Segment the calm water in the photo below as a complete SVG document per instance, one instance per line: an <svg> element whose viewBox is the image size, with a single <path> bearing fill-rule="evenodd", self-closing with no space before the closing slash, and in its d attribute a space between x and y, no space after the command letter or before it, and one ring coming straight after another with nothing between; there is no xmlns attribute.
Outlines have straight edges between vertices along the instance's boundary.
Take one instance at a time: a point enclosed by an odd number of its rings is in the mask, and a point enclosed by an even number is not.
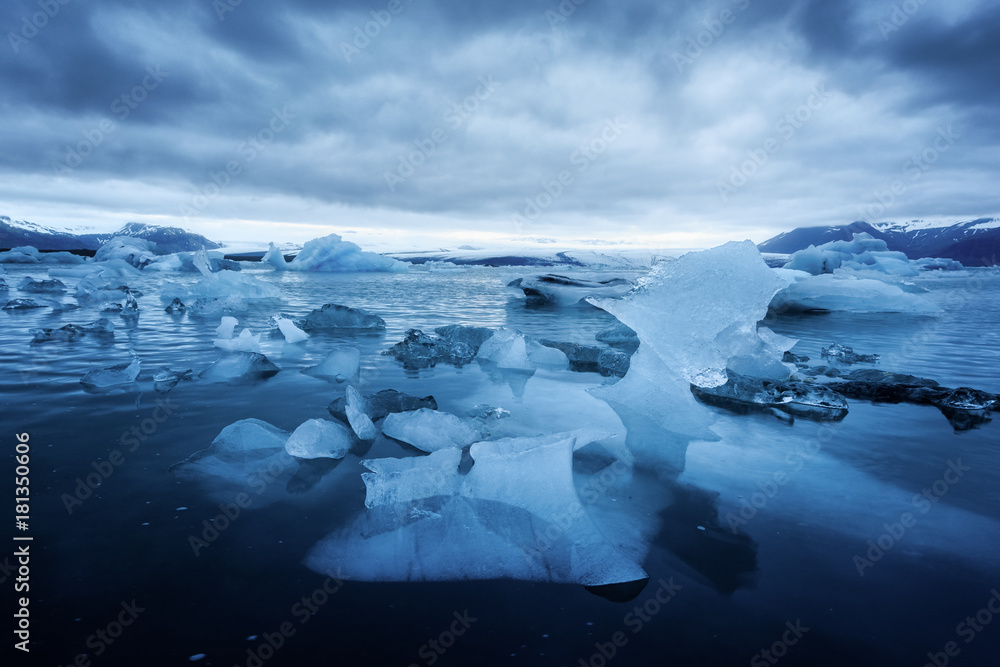
<svg viewBox="0 0 1000 667"><path fill-rule="evenodd" d="M954 641L952 665L994 665L1000 652L1000 617L983 611L976 626L958 625L984 608L1000 584L1000 434L995 423L959 434L936 408L851 401L849 417L833 426L715 410L717 441L691 443L679 477L638 471L620 496L592 508L595 513L614 513L616 501L640 524L658 526L643 565L651 579L632 602L613 603L576 586L505 581L405 584L345 582L330 595L321 590L327 578L301 565L310 547L364 508L359 458L409 455L384 438L328 471L305 466L271 481L224 531L196 555L189 540L242 489L238 480L168 473L168 466L207 446L225 425L253 416L290 431L306 419L328 417L326 406L345 388L301 373L337 344L361 348L363 391L387 388L436 397L441 409L460 414L479 402L501 405L513 413L504 434L533 434L615 422L614 412L584 391L606 380L596 374L541 370L526 380L488 373L477 365L409 371L381 353L411 328L429 329L452 323L514 327L532 336L589 343L612 319L597 308L531 308L501 280L512 271L486 268L457 273L335 276L251 272L282 287L283 297L239 316L240 325L261 332L274 312L299 317L328 301L365 308L385 318L388 330L377 334L315 335L303 346L264 336L261 349L282 371L268 380L240 386L184 381L166 395L153 392L151 374L162 365L201 371L219 356L212 343L219 320L167 315L158 297L161 276L145 275L127 282L144 293L137 327L119 326L113 338L32 344L28 329L92 322L97 308L0 313L0 394L5 452L12 453L14 432L31 433L32 664L68 665L85 652L93 665L185 664L199 653L205 665L771 665L761 651L787 665L923 665ZM985 271L920 281L948 313L943 318L837 314L776 318L768 326L801 340L794 351L819 359L819 348L835 341L884 356L879 367L933 378L944 384L1000 392L1000 275ZM115 394L88 394L78 381L89 369L128 361L130 347L143 359L138 386ZM123 456L89 496L76 488L118 449ZM97 639L134 599L138 612L120 636ZM880 540L890 546L859 573L858 561ZM7 265L11 299L21 276L44 273ZM452 646L447 632L458 614L468 627ZM154 427L150 419L167 396L172 415ZM665 605L656 596L670 579L679 588ZM900 535L895 525L906 512L915 519ZM14 462L10 454L3 488L9 492ZM447 644L442 654L428 647L430 639ZM292 632L277 642L282 624ZM303 596L315 607L303 613Z"/></svg>

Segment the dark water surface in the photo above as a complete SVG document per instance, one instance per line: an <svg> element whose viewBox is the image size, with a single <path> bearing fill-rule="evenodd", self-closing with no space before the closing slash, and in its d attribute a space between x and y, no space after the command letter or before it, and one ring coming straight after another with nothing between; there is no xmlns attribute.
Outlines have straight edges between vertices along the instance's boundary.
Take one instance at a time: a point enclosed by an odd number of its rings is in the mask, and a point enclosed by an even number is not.
<svg viewBox="0 0 1000 667"><path fill-rule="evenodd" d="M7 498L12 498L14 433L28 432L31 446L31 661L25 664L92 665L182 665L202 653L201 665L847 665L1000 664L1000 614L988 610L1000 606L1000 435L995 423L958 433L935 407L851 402L849 416L835 425L713 410L718 441L692 443L679 478L635 472L636 496L619 500L659 527L643 566L651 577L645 589L630 602L614 603L576 586L504 581L432 583L338 583L301 565L311 546L364 508L361 458L413 455L383 438L328 470L307 464L248 488L245 481L200 479L168 472L168 466L207 446L226 425L253 416L290 431L306 419L328 417L327 407L345 388L301 373L337 344L362 349L362 391L390 388L436 398L441 409L459 414L483 401L507 408L523 432L553 432L616 419L608 407L584 392L606 381L597 374L542 370L520 383L473 365L409 371L381 353L406 332L454 323L512 327L537 337L589 343L612 319L594 308L529 308L521 295L503 288L505 270L343 276L278 274L257 269L252 273L281 286L283 299L257 304L239 322L255 332L266 331L268 316L280 311L296 318L327 302L363 307L385 318L388 330L375 334L316 334L303 346L264 336L261 349L282 371L265 381L236 386L188 380L164 395L152 391L152 373L162 365L201 371L220 355L212 344L218 319L167 315L158 297L159 275L128 280L144 293L137 327L119 326L113 338L32 344L29 328L89 323L99 316L96 307L0 314L0 403ZM819 349L835 340L883 357L878 367L933 378L944 384L1000 392L1000 275L981 270L968 275L920 280L947 312L942 318L839 314L779 317L766 324L801 341L794 351L819 361ZM138 385L125 392L86 393L79 380L89 369L128 362L130 347L143 359ZM200 549L190 541L243 490L253 501ZM31 268L7 266L9 298L24 296L14 286ZM3 570L6 601L16 576ZM3 612L12 626L13 600ZM612 512L611 500L592 511Z"/></svg>

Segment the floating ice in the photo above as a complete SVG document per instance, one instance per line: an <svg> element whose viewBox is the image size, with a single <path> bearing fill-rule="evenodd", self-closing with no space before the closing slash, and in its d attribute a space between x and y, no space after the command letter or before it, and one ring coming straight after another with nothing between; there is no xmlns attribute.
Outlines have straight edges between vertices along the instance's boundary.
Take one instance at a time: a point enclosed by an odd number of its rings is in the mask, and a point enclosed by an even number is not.
<svg viewBox="0 0 1000 667"><path fill-rule="evenodd" d="M180 314L186 311L186 307L182 301L178 298L174 298L170 304L164 309L166 313L175 314Z"/></svg>
<svg viewBox="0 0 1000 667"><path fill-rule="evenodd" d="M214 341L215 346L225 351L232 352L260 352L260 341L262 334L252 334L249 329L243 329L239 337L232 337L232 331L228 338L221 338ZM223 318L226 319L235 319L233 318Z"/></svg>
<svg viewBox="0 0 1000 667"><path fill-rule="evenodd" d="M193 376L193 370L189 369L179 370L173 370L165 366L157 370L153 377L155 391L162 393L168 392L182 380L190 380Z"/></svg>
<svg viewBox="0 0 1000 667"><path fill-rule="evenodd" d="M225 355L200 373L199 377L212 382L237 382L269 377L281 370L264 355L259 353L240 351Z"/></svg>
<svg viewBox="0 0 1000 667"><path fill-rule="evenodd" d="M352 444L351 431L340 423L319 419L311 419L298 426L284 444L287 453L298 458L311 459L322 458L341 459L346 455Z"/></svg>
<svg viewBox="0 0 1000 667"><path fill-rule="evenodd" d="M154 271L192 273L201 271L196 262L197 252L179 252L168 255L156 257L149 264L144 267L143 271ZM226 259L219 253L212 253L206 252L209 267L211 272L227 271L241 271L242 269L238 262Z"/></svg>
<svg viewBox="0 0 1000 667"><path fill-rule="evenodd" d="M346 346L339 346L331 349L322 363L305 368L302 372L318 377L343 382L358 376L360 369L360 352L357 348Z"/></svg>
<svg viewBox="0 0 1000 667"><path fill-rule="evenodd" d="M277 315L272 319L288 343L296 343L309 339L309 334L304 331L295 325L292 321L281 316Z"/></svg>
<svg viewBox="0 0 1000 667"><path fill-rule="evenodd" d="M273 242L269 244L269 248L261 260L264 263L270 264L277 270L288 270L288 263L283 255Z"/></svg>
<svg viewBox="0 0 1000 667"><path fill-rule="evenodd" d="M768 267L751 241L734 242L656 265L635 291L622 299L591 299L591 303L609 311L636 333L641 343L624 378L617 383L591 390L592 394L608 402L627 428L626 443L633 452L642 452L673 471L683 470L686 447L692 438L714 439L708 427L713 418L691 393L690 386L713 387L727 382L726 366L731 358L766 349L757 330L757 322L766 315L768 302L787 283Z"/></svg>
<svg viewBox="0 0 1000 667"><path fill-rule="evenodd" d="M352 329L385 329L385 320L365 310L329 303L319 309L315 309L304 318L296 322L297 326L307 332L329 329L347 328Z"/></svg>
<svg viewBox="0 0 1000 667"><path fill-rule="evenodd" d="M879 312L897 312L923 314L938 314L941 310L918 294L907 292L902 286L888 283L880 279L860 278L854 275L836 274L824 274L812 276L805 272L776 268L775 272L793 281L790 285L777 293L770 306L774 313L820 311L843 311L860 313Z"/></svg>
<svg viewBox="0 0 1000 667"><path fill-rule="evenodd" d="M833 343L828 347L821 349L821 355L826 358L831 358L846 364L863 363L877 363L881 355L875 354L861 354L855 353L851 347L845 346L837 343Z"/></svg>
<svg viewBox="0 0 1000 667"><path fill-rule="evenodd" d="M17 247L5 252L0 252L0 263L34 264L40 262L40 254L37 249L31 246Z"/></svg>
<svg viewBox="0 0 1000 667"><path fill-rule="evenodd" d="M161 289L161 297L166 303L178 297L184 301L192 301L198 298L232 299L230 298L256 299L277 298L281 296L280 290L277 286L249 275L225 270L213 273L211 262L204 250L199 250L192 256L192 264L201 273L201 277L197 282L189 286L165 280Z"/></svg>
<svg viewBox="0 0 1000 667"><path fill-rule="evenodd" d="M559 366L565 368L569 363L567 356L560 350L545 346L512 329L500 328L480 346L476 358L494 363L501 369L534 371L538 364Z"/></svg>
<svg viewBox="0 0 1000 667"><path fill-rule="evenodd" d="M597 372L607 376L624 376L629 367L630 355L622 351L598 346L583 345L575 343L543 340L539 344L560 350L568 359L570 370L578 372Z"/></svg>
<svg viewBox="0 0 1000 667"><path fill-rule="evenodd" d="M596 340L610 344L633 348L639 346L639 340L635 332L631 328L620 322L616 322L594 336Z"/></svg>
<svg viewBox="0 0 1000 667"><path fill-rule="evenodd" d="M223 462L238 463L262 459L284 450L285 444L289 437L288 433L264 421L251 418L238 421L225 427L206 449L200 450L180 463L191 463L208 456L214 456Z"/></svg>
<svg viewBox="0 0 1000 667"><path fill-rule="evenodd" d="M775 382L742 376L730 370L726 384L709 388L692 387L692 391L704 402L725 407L751 406L775 408L793 415L816 420L840 420L848 413L848 404L843 396L827 387L813 383L795 382Z"/></svg>
<svg viewBox="0 0 1000 667"><path fill-rule="evenodd" d="M348 385L345 396L345 415L352 429L359 439L366 441L374 440L377 432L370 416L371 406L353 386Z"/></svg>
<svg viewBox="0 0 1000 667"><path fill-rule="evenodd" d="M62 292L66 289L66 285L61 281L57 279L48 279L36 280L30 276L26 276L18 285L19 289L26 292L37 293L57 293Z"/></svg>
<svg viewBox="0 0 1000 667"><path fill-rule="evenodd" d="M96 252L93 258L92 262L103 262L111 260L121 260L136 268L141 269L151 262L155 257L147 240L133 237L114 237L102 245Z"/></svg>
<svg viewBox="0 0 1000 667"><path fill-rule="evenodd" d="M597 280L576 279L554 274L546 274L518 278L508 283L507 286L521 289L530 301L541 302L564 306L573 305L588 297L618 298L625 295L634 287L634 283L627 278L613 277Z"/></svg>
<svg viewBox="0 0 1000 667"><path fill-rule="evenodd" d="M2 310L24 310L45 307L45 304L39 303L32 299L24 298L18 298L8 301Z"/></svg>
<svg viewBox="0 0 1000 667"><path fill-rule="evenodd" d="M307 242L293 260L285 265L286 270L301 271L328 272L394 272L407 271L409 264L375 253L362 251L358 245L343 241L339 235L330 235ZM285 259L272 243L264 260L280 270Z"/></svg>
<svg viewBox="0 0 1000 667"><path fill-rule="evenodd" d="M243 313L250 309L249 303L242 297L235 296L223 299L215 298L199 298L194 300L187 309L188 315L196 317L218 317L225 313Z"/></svg>
<svg viewBox="0 0 1000 667"><path fill-rule="evenodd" d="M134 320L138 318L140 313L138 301L134 293L126 287L124 290L126 301L119 314L123 318L127 320Z"/></svg>
<svg viewBox="0 0 1000 667"><path fill-rule="evenodd" d="M575 439L571 437L554 442L525 439L477 443L471 447L472 467L466 476L459 475L460 449L444 449L416 459L381 459L362 462L373 472L364 474L367 511L354 524L322 540L309 553L305 563L314 570L337 572L343 579L367 581L431 581L511 578L522 580L601 585L640 580L647 576L641 567L605 539L580 503L573 483L572 460Z"/></svg>
<svg viewBox="0 0 1000 667"><path fill-rule="evenodd" d="M418 410L388 414L382 424L383 434L411 445L423 451L431 452L450 447L462 448L480 439L480 434L456 416L449 413L423 408Z"/></svg>
<svg viewBox="0 0 1000 667"><path fill-rule="evenodd" d="M66 341L75 340L87 334L113 334L115 327L111 321L105 318L101 318L92 323L78 326L71 323L56 329L51 328L35 329L29 330L33 337L33 342Z"/></svg>
<svg viewBox="0 0 1000 667"><path fill-rule="evenodd" d="M141 363L139 357L133 351L131 363L121 364L101 369L95 369L87 372L80 381L85 387L96 389L104 389L133 383L139 375Z"/></svg>
<svg viewBox="0 0 1000 667"><path fill-rule="evenodd" d="M793 253L783 268L805 271L813 275L829 274L841 269L878 272L896 276L916 276L921 266L918 262L911 262L903 252L889 251L886 241L872 237L869 233L855 233L851 241L841 240L833 241L817 246L811 245L807 248Z"/></svg>
<svg viewBox="0 0 1000 667"><path fill-rule="evenodd" d="M373 394L363 395L368 409L364 411L374 423L390 414L426 408L432 410L436 410L438 406L433 396L417 397L392 389L385 389ZM333 400L327 408L332 415L344 421L348 421L346 410L347 396Z"/></svg>
<svg viewBox="0 0 1000 667"><path fill-rule="evenodd" d="M992 394L978 390L965 387L960 387L951 392L939 401L939 405L951 408L967 410L987 410L992 408L997 403L997 396Z"/></svg>
<svg viewBox="0 0 1000 667"><path fill-rule="evenodd" d="M404 339L387 350L382 354L392 356L402 363L406 368L415 369L431 367L440 362L450 363L459 366L469 363L475 356L478 346L474 348L461 341L454 342L439 336L428 335L417 329L409 329L406 333Z"/></svg>

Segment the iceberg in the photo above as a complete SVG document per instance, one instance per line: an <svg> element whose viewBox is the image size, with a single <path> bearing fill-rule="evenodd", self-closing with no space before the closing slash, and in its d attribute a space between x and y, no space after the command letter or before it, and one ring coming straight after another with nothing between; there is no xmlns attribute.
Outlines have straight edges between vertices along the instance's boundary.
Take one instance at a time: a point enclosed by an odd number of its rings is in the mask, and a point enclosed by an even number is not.
<svg viewBox="0 0 1000 667"><path fill-rule="evenodd" d="M23 246L10 249L11 250L4 252L0 252L0 263L23 264L33 264L41 262L39 250L31 246Z"/></svg>
<svg viewBox="0 0 1000 667"><path fill-rule="evenodd" d="M399 272L408 270L409 264L375 253L363 251L357 244L343 241L341 236L334 234L308 241L292 261L286 263L283 256L272 243L264 257L264 261L279 270L326 272Z"/></svg>
<svg viewBox="0 0 1000 667"><path fill-rule="evenodd" d="M384 418L390 414L427 408L431 410L436 410L438 406L433 396L417 397L392 389L386 389L372 394L367 394L363 396L366 408L364 412L374 422ZM330 414L344 421L349 421L346 410L347 396L333 400L328 407Z"/></svg>
<svg viewBox="0 0 1000 667"><path fill-rule="evenodd" d="M213 382L240 382L271 377L281 370L263 354L252 352L240 351L225 355L200 373L199 377L205 380Z"/></svg>
<svg viewBox="0 0 1000 667"><path fill-rule="evenodd" d="M92 261L96 263L105 262L111 260L120 260L140 270L156 258L148 241L144 239L124 236L125 237L114 237L102 245L96 252Z"/></svg>
<svg viewBox="0 0 1000 667"><path fill-rule="evenodd" d="M299 426L285 442L284 446L287 453L298 458L309 459L325 458L334 459L341 459L346 455L352 444L351 431L339 423L321 419L310 419Z"/></svg>
<svg viewBox="0 0 1000 667"><path fill-rule="evenodd" d="M514 287L522 290L529 302L550 304L562 306L571 306L589 297L616 298L623 296L633 289L635 285L631 280L621 277L611 277L600 280L577 279L555 274L546 274L517 278L507 283L507 287Z"/></svg>
<svg viewBox="0 0 1000 667"><path fill-rule="evenodd" d="M318 309L314 309L310 314L295 323L302 330L308 332L330 329L373 329L378 330L385 329L386 324L383 319L365 310L329 303Z"/></svg>
<svg viewBox="0 0 1000 667"><path fill-rule="evenodd" d="M105 389L134 383L140 371L141 361L134 351L130 351L132 358L131 362L127 364L121 364L105 368L88 371L80 381L86 387L90 389Z"/></svg>
<svg viewBox="0 0 1000 667"><path fill-rule="evenodd" d="M399 440L425 452L433 452L440 449L453 447L462 448L480 439L480 434L455 415L425 408L412 411L393 413L386 416L382 424L383 435Z"/></svg>
<svg viewBox="0 0 1000 667"><path fill-rule="evenodd" d="M160 293L164 303L170 303L175 297L184 301L193 301L200 298L228 300L235 299L256 299L279 298L282 294L277 286L252 276L226 270L213 272L211 263L205 250L200 250L193 254L192 265L201 273L201 277L197 282L189 286L165 280Z"/></svg>
<svg viewBox="0 0 1000 667"><path fill-rule="evenodd" d="M927 314L940 314L940 309L920 295L908 292L902 286L871 278L860 278L855 275L837 274L822 274L813 276L803 271L794 271L787 269L774 270L793 282L776 295L770 306L771 311L776 314L787 312L804 312L843 311L859 313L876 313L881 312Z"/></svg>
<svg viewBox="0 0 1000 667"><path fill-rule="evenodd" d="M306 368L301 372L314 376L333 380L337 382L342 382L358 377L360 370L360 349L348 346L339 346L330 350L323 362Z"/></svg>
<svg viewBox="0 0 1000 667"><path fill-rule="evenodd" d="M648 577L640 565L605 538L579 500L573 483L572 462L576 438L529 438L477 443L471 446L472 467L466 475L459 474L461 451L456 448L442 449L422 458L363 460L370 473L364 474L367 511L349 526L323 539L310 552L305 561L312 570L335 572L343 579L366 581L426 581L511 579L595 586L643 580Z"/></svg>
<svg viewBox="0 0 1000 667"><path fill-rule="evenodd" d="M66 285L61 281L57 279L50 279L36 280L30 276L26 276L18 285L18 289L25 292L36 293L57 293L62 292L66 289Z"/></svg>
<svg viewBox="0 0 1000 667"><path fill-rule="evenodd" d="M364 441L370 441L376 438L377 432L370 416L371 407L366 399L353 386L348 385L345 395L345 415L349 424L357 437Z"/></svg>

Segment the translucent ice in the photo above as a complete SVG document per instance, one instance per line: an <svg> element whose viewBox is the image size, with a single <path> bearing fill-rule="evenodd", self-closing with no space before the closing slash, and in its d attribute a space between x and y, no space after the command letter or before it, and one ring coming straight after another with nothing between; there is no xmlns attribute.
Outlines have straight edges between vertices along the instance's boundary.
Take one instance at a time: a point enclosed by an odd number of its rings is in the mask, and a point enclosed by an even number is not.
<svg viewBox="0 0 1000 667"><path fill-rule="evenodd" d="M370 416L371 406L352 385L348 385L345 396L345 414L348 422L358 438L365 441L374 440L377 434L376 429Z"/></svg>
<svg viewBox="0 0 1000 667"><path fill-rule="evenodd" d="M521 333L512 329L500 328L480 346L477 355L478 359L495 363L499 369L522 370L530 371L536 369L538 364L553 365L566 368L569 363L567 356L560 350L542 345L536 341L527 338Z"/></svg>
<svg viewBox="0 0 1000 667"><path fill-rule="evenodd" d="M921 295L908 292L901 286L880 280L841 274L824 274L812 276L805 272L782 269L775 271L794 281L775 295L770 308L774 313L818 311L842 311L862 313L877 312L898 312L924 314L938 314L940 309Z"/></svg>
<svg viewBox="0 0 1000 667"><path fill-rule="evenodd" d="M312 459L321 458L339 459L344 457L349 450L352 444L351 432L340 423L321 419L310 419L295 429L284 445L287 453L298 458Z"/></svg>
<svg viewBox="0 0 1000 667"><path fill-rule="evenodd" d="M234 317L225 316L221 318L220 324L216 329L216 333L219 339L230 339L233 337L235 328L238 324L238 319Z"/></svg>
<svg viewBox="0 0 1000 667"><path fill-rule="evenodd" d="M173 370L165 366L157 370L153 377L155 391L163 393L168 392L182 380L190 380L193 376L193 372L191 369L177 370Z"/></svg>
<svg viewBox="0 0 1000 667"><path fill-rule="evenodd" d="M476 443L471 449L472 467L465 476L458 473L461 451L447 448L416 459L381 459L362 462L373 472L364 475L367 511L351 526L322 540L311 551L305 563L314 570L335 572L344 579L368 581L431 581L511 578L523 580L600 585L640 580L647 576L639 565L612 545L595 526L576 494L572 472L573 437L542 442L526 439Z"/></svg>
<svg viewBox="0 0 1000 667"><path fill-rule="evenodd" d="M280 369L275 365L263 354L243 351L225 355L199 374L202 379L214 382L237 382L269 377L277 373Z"/></svg>
<svg viewBox="0 0 1000 667"><path fill-rule="evenodd" d="M221 338L214 341L215 346L225 351L232 352L260 352L260 341L262 334L252 334L249 329L244 329L238 337L232 337L232 331L229 338Z"/></svg>
<svg viewBox="0 0 1000 667"><path fill-rule="evenodd" d="M308 332L327 329L347 328L352 329L385 329L385 320L363 309L358 309L331 303L327 303L322 308L314 310L304 318L296 322L297 326Z"/></svg>
<svg viewBox="0 0 1000 667"><path fill-rule="evenodd" d="M610 312L636 333L641 343L624 378L613 385L597 388L590 393L609 402L628 429L626 442L632 451L659 457L670 469L683 470L685 448L691 438L714 438L708 427L713 418L693 397L689 386L714 387L727 382L726 366L731 358L743 356L761 345L756 323L766 315L769 301L787 283L768 267L751 241L734 242L656 265L632 293L620 300L594 299L590 302ZM778 363L782 354L775 349Z"/></svg>
<svg viewBox="0 0 1000 667"><path fill-rule="evenodd" d="M37 302L33 299L21 298L17 298L8 301L4 307L3 305L3 310L23 310L46 307L45 305Z"/></svg>
<svg viewBox="0 0 1000 667"><path fill-rule="evenodd" d="M193 254L192 264L201 274L199 280L190 286L165 280L161 289L161 298L166 303L177 297L184 301L192 301L198 298L207 298L228 299L236 297L246 299L256 299L277 298L281 296L280 290L277 286L259 279L253 276L231 271L212 272L212 263L203 249Z"/></svg>
<svg viewBox="0 0 1000 667"><path fill-rule="evenodd" d="M325 237L314 239L306 243L293 260L287 264L287 269L295 271L335 272L398 272L407 270L409 264L375 253L362 251L358 245L343 241L339 235L331 234ZM266 257L267 262L280 268L279 255L272 245Z"/></svg>
<svg viewBox="0 0 1000 667"><path fill-rule="evenodd" d="M620 322L615 322L607 328L595 335L595 339L613 345L617 345L625 347L637 347L639 343L637 335L631 328Z"/></svg>
<svg viewBox="0 0 1000 667"><path fill-rule="evenodd" d="M113 334L115 328L114 323L105 318L101 318L92 323L78 326L70 323L58 329L49 328L29 330L33 337L33 342L64 341L71 341L88 334Z"/></svg>
<svg viewBox="0 0 1000 667"><path fill-rule="evenodd" d="M373 394L368 394L364 396L367 408L365 412L374 423L390 414L426 408L436 410L438 406L433 396L417 397L392 389L385 389ZM346 407L346 396L334 400L329 404L328 409L333 416L343 420L347 420Z"/></svg>
<svg viewBox="0 0 1000 667"><path fill-rule="evenodd" d="M278 315L274 317L274 322L288 343L295 343L303 341L309 338L309 334L298 327L290 320Z"/></svg>
<svg viewBox="0 0 1000 667"><path fill-rule="evenodd" d="M80 382L89 388L101 389L130 384L136 380L140 371L141 362L138 356L133 351L131 363L117 365L106 368L88 371L83 377Z"/></svg>
<svg viewBox="0 0 1000 667"><path fill-rule="evenodd" d="M62 292L66 289L66 285L61 281L57 279L48 279L36 280L28 275L18 283L18 288L23 291L33 293L55 293Z"/></svg>
<svg viewBox="0 0 1000 667"><path fill-rule="evenodd" d="M588 297L616 298L625 295L635 286L630 279L619 277L610 277L600 280L577 279L553 274L546 274L518 278L508 283L509 287L521 288L529 300L564 306L573 305Z"/></svg>
<svg viewBox="0 0 1000 667"><path fill-rule="evenodd" d="M383 434L411 445L423 451L432 452L445 448L453 447L462 448L480 439L479 433L457 417L449 413L424 408L419 410L389 414L382 423Z"/></svg>
<svg viewBox="0 0 1000 667"><path fill-rule="evenodd" d="M224 462L237 463L262 459L284 450L285 444L289 437L288 433L264 421L252 418L238 421L225 427L206 449L196 452L182 463L189 463L208 456L214 456Z"/></svg>
<svg viewBox="0 0 1000 667"><path fill-rule="evenodd" d="M338 346L331 350L320 364L303 369L304 373L315 376L342 382L357 376L360 370L360 352L357 348L346 346Z"/></svg>
<svg viewBox="0 0 1000 667"><path fill-rule="evenodd" d="M144 239L132 237L115 237L102 245L96 252L93 258L93 262L103 262L111 260L121 260L137 268L142 268L155 258L155 254L151 251L149 242Z"/></svg>
<svg viewBox="0 0 1000 667"><path fill-rule="evenodd" d="M280 250L279 250L272 241L269 245L269 249L262 258L262 262L272 265L277 270L288 270L288 264Z"/></svg>
<svg viewBox="0 0 1000 667"><path fill-rule="evenodd" d="M827 347L821 349L821 355L826 358L831 358L847 364L862 363L877 363L880 357L878 354L861 354L855 353L851 347L835 343Z"/></svg>

